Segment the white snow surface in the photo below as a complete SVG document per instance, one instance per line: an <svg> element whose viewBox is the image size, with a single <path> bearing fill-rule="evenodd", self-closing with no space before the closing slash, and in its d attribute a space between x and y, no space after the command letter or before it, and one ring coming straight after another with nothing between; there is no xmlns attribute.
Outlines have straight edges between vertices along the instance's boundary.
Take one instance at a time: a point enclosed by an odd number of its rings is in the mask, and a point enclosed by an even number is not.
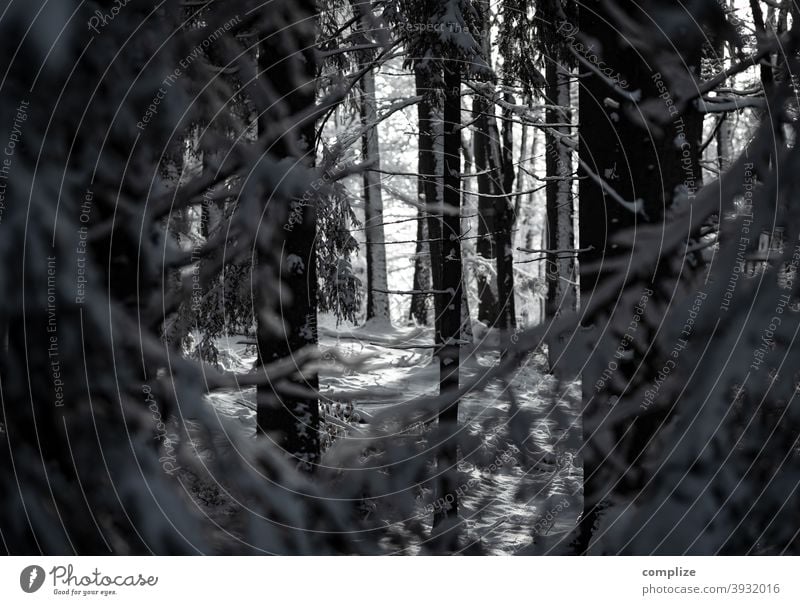
<svg viewBox="0 0 800 605"><path fill-rule="evenodd" d="M581 439L579 420L580 383L569 384L552 396L557 387L553 378L544 372L544 355L532 355L508 381L521 413L530 413L529 435L520 437L526 451L522 453L508 438L509 400L505 394L508 387L500 381L492 381L484 391L467 394L459 403L459 424L476 434L493 457L509 459L495 471L473 464L471 452L460 452L459 469L471 487L462 494L459 513L466 521L469 541L478 541L492 554L548 554L557 552L554 548L573 528L581 508L582 470L574 461ZM371 322L362 328L346 329L329 318L320 317L319 337L322 354L336 350L339 355L360 364L348 370L332 360L325 360L320 370L320 389L326 399L352 405L356 417L367 424L376 412L402 406L415 398L438 393L438 363L432 363L432 328L395 327L385 322ZM209 398L221 420L234 420L223 426L240 427L244 434L255 434L255 391L250 388L213 394ZM461 383L491 368L497 362L496 333L479 327L475 344L462 347ZM242 338L232 337L219 342L221 363L227 370L250 371L255 357L247 352ZM427 519L424 502L420 502L420 519ZM334 418L337 426L348 427ZM357 425L351 435L358 435Z"/></svg>

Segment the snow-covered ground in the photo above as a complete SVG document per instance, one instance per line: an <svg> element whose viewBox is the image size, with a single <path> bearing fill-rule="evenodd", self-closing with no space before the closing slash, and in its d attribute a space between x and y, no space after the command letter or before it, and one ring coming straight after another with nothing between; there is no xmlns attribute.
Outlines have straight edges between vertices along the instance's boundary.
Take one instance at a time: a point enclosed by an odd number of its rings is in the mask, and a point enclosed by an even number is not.
<svg viewBox="0 0 800 605"><path fill-rule="evenodd" d="M467 520L469 540L478 541L493 554L544 553L567 532L571 530L580 511L581 468L572 462L580 441L579 415L580 385L567 385L554 398L555 380L543 372L544 358L533 354L506 382L492 381L484 391L469 394L459 403L459 421L464 430L480 437L482 452L461 452L460 467L464 489L459 513ZM375 414L397 406L401 412L403 405L420 396L438 393L438 364L431 363L433 335L431 329L377 325L348 329L323 320L320 324L320 344L324 357L331 351L358 364L346 370L331 358L324 362L320 372L321 394L337 408L352 410L349 418L368 423ZM255 430L254 389L211 395L216 412L252 435ZM497 361L497 351L473 345L462 349L462 382L490 369ZM247 371L255 360L235 337L220 346L222 364L230 370ZM516 437L523 451L509 438L509 388L518 406L517 414L524 415L529 434ZM428 516L420 502L420 519ZM486 464L487 452L495 465ZM339 439L349 438L340 430ZM351 434L358 437L357 427Z"/></svg>

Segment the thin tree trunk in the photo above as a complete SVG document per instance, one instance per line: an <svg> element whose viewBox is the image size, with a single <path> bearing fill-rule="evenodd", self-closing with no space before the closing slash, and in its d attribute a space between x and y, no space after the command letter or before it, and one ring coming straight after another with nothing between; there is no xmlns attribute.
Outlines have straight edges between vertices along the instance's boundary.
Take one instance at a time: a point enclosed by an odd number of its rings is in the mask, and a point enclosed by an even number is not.
<svg viewBox="0 0 800 605"><path fill-rule="evenodd" d="M470 260L474 267L475 251L474 240L462 241L462 329L462 343L473 343L473 334L468 292L469 285L468 272ZM467 233L470 228L470 219L466 217L475 213L472 203L472 194L470 182L468 178L462 182L461 221L461 233ZM473 167L473 161L471 148L462 131L461 142L461 148L464 158L464 174L471 174ZM463 262L466 257L467 263Z"/></svg>
<svg viewBox="0 0 800 605"><path fill-rule="evenodd" d="M516 308L514 296L513 237L514 216L511 196L515 175L513 159L513 122L510 110L505 110L502 131L502 150L498 148L500 140L494 147L495 153L498 157L495 161L500 168L501 181L495 189L498 195L495 199L495 248L499 313L498 326L500 330L506 332L516 327ZM515 104L514 98L508 93L505 100L511 105ZM494 118L490 116L490 128L496 129Z"/></svg>
<svg viewBox="0 0 800 605"><path fill-rule="evenodd" d="M424 293L432 288L431 280L430 259L429 245L424 241L428 239L428 233L426 213L421 208L418 212L416 244L414 262L413 291L409 313L409 321L414 321L420 325L428 325L429 297ZM418 185L418 200L424 200L424 181L421 177L417 179Z"/></svg>
<svg viewBox="0 0 800 605"><path fill-rule="evenodd" d="M500 298L497 279L497 250L495 233L497 229L497 205L493 196L497 193L493 180L498 175L494 174L500 164L493 162L493 145L492 136L497 136L497 130L491 128L494 118L494 105L481 95L477 94L473 98L472 117L474 125L473 134L474 160L477 173L478 205L478 237L476 249L479 258L476 264L476 281L478 297L478 320L490 327L497 327L500 320ZM488 0L478 0L477 7L480 17L482 29L488 32L481 40L483 58L490 68L492 64L492 40L487 25L490 19L490 6Z"/></svg>
<svg viewBox="0 0 800 605"><path fill-rule="evenodd" d="M520 147L520 159L517 171L516 183L518 192L526 189L527 180L525 177L524 165L527 159L526 154L528 154L528 142L530 127L526 121L522 127ZM514 203L514 211L513 215L515 226L520 215L521 217L523 193L516 193Z"/></svg>
<svg viewBox="0 0 800 605"><path fill-rule="evenodd" d="M496 326L498 321L498 296L495 277L489 267L495 265L495 253L494 234L496 229L495 222L495 203L491 195L493 191L490 162L489 103L482 95L475 95L473 99L473 114L474 128L473 139L475 167L477 173L478 201L478 236L476 251L479 258L476 264L476 279L479 305L478 310L478 320L484 322L490 327Z"/></svg>
<svg viewBox="0 0 800 605"><path fill-rule="evenodd" d="M722 172L728 169L732 162L733 146L733 133L734 129L733 122L733 114L726 114L721 117L722 123L719 127L716 137L717 150L718 156L718 169Z"/></svg>
<svg viewBox="0 0 800 605"><path fill-rule="evenodd" d="M732 113L727 113L720 116L721 123L717 130L716 139L718 168L721 174L732 164L734 121L734 117ZM726 50L725 40L721 39L716 42L716 53L720 60L718 61L720 70L724 69ZM730 0L730 2L724 2L725 7L728 11L732 11L735 7L733 6L734 2ZM728 49L728 55L732 57L734 53L733 49ZM762 74L765 66L761 65ZM775 10L770 6L770 12Z"/></svg>
<svg viewBox="0 0 800 605"><path fill-rule="evenodd" d="M365 71L360 83L360 111L364 133L362 137L362 153L365 160L372 162L372 170L368 170L363 173L363 193L365 213L366 264L367 282L367 306L366 313L367 321L374 320L389 322L390 316L384 226L382 186L380 179L381 157L379 140L376 101L375 75L373 67ZM361 17L360 32L367 30L370 26L363 11L368 10L356 0L352 2L354 14ZM369 51L364 51L360 68L368 68L373 56ZM366 44L370 40L363 34L360 39Z"/></svg>

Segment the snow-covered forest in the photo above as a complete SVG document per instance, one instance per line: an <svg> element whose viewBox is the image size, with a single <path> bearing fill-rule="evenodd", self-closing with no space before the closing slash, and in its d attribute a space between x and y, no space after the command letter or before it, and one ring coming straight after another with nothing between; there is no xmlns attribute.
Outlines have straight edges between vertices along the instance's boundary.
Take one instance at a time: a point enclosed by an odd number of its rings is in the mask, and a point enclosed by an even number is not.
<svg viewBox="0 0 800 605"><path fill-rule="evenodd" d="M0 551L9 554L482 554L489 555L800 554L800 345L800 206L800 156L796 155L800 5L791 0L178 0L9 0L0 7L0 245L2 252L0 315Z"/></svg>

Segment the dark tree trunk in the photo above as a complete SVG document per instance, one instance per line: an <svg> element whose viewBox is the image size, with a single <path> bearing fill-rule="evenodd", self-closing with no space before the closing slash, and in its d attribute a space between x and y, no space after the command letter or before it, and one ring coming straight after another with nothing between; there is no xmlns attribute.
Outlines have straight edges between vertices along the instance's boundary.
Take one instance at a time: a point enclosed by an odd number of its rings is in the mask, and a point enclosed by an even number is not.
<svg viewBox="0 0 800 605"><path fill-rule="evenodd" d="M579 158L588 165L595 174L603 176L609 184L619 191L623 186L629 152L632 157L643 145L637 144L635 149L624 146L620 139L625 133L611 120L609 108L602 104L609 92L605 84L594 75L581 82L579 98L580 147ZM579 200L580 248L587 251L580 253L580 296L582 306L587 303L600 283L601 275L596 266L610 250L610 239L620 231L633 226L637 220L634 215L606 195L603 189L581 169L579 173ZM602 510L606 506L602 499L602 486L597 484L598 461L596 456L583 454L583 512L580 518L573 547L577 555L587 553ZM620 58L614 54L616 48L614 31L596 14L602 10L599 2L592 2L580 12L580 30L590 32L603 46L605 63L616 66L620 64ZM606 361L595 356L587 361L582 372L582 396L585 415L590 412L593 399L594 387ZM591 436L584 435L584 449L587 450Z"/></svg>
<svg viewBox="0 0 800 605"><path fill-rule="evenodd" d="M286 214L288 229L279 229L285 236L278 250L259 251L259 266L274 264L277 255L280 284L277 304L283 326L277 331L258 314L257 339L261 363L267 364L296 355L302 349L317 345L316 204L312 196L310 203L294 199ZM319 458L319 406L317 397L280 394L270 384L258 386L257 397L257 421L259 433L270 437L305 470L312 470ZM313 52L313 39L301 46L310 48L300 57L292 61L281 55L282 50L265 43L260 59L263 76L274 87L289 116L297 116L314 105L316 68ZM310 168L314 163L315 122L313 118L308 118L289 130L272 152L279 156L291 157L293 148L299 148L304 155L301 162ZM318 377L315 373L304 372L291 378L291 386L313 391L318 391ZM308 39L302 20L297 19L290 28L298 27L297 39ZM258 310L271 299L266 292L259 291ZM315 13L309 4L305 11L310 17ZM295 213L296 222L289 221L289 213ZM305 86L298 86L298 80L302 80Z"/></svg>
<svg viewBox="0 0 800 605"><path fill-rule="evenodd" d="M462 289L461 232L460 203L461 163L460 159L461 143L460 127L461 119L460 88L461 84L460 65L454 61L446 61L444 71L443 178L443 212L441 218L442 271L440 284L433 283L441 302L436 306L443 310L437 323L438 341L441 345L438 349L440 368L440 394L455 394L459 385ZM446 519L457 517L458 499L455 493L457 470L457 449L454 433L441 447L438 459L438 467L441 474L438 496L444 497L449 504L434 516L434 526ZM439 423L455 433L458 416L458 400L443 405L439 412Z"/></svg>
<svg viewBox="0 0 800 605"><path fill-rule="evenodd" d="M510 195L514 179L513 161L511 156L512 134L509 126L503 127L503 137L501 141L491 105L482 97L476 96L473 102L474 130L473 141L476 169L478 173L478 203L479 225L477 251L483 262L477 276L479 303L478 319L490 326L506 331L516 325L513 283L513 236L514 214ZM496 273L494 278L486 268L490 264Z"/></svg>
<svg viewBox="0 0 800 605"><path fill-rule="evenodd" d="M478 253L482 260L478 275L479 319L501 331L506 331L515 327L516 317L513 282L513 229L515 213L511 195L515 174L513 163L513 116L508 108L503 110L502 139L495 120L494 104L477 94L473 100L475 161L478 173L479 207L479 230ZM490 20L490 3L485 0L480 0L478 8L483 29L487 31ZM492 45L491 34L482 37L482 53L488 65L492 65ZM513 104L515 99L507 92L504 96L506 102ZM495 276L486 268L493 265Z"/></svg>
<svg viewBox="0 0 800 605"><path fill-rule="evenodd" d="M637 114L636 106L627 106L599 77L591 76L581 80L579 106L581 131L579 157L627 201L642 200L645 214L634 214L612 198L584 169L579 170L580 249L592 248L580 254L580 289L582 306L589 302L596 288L602 284L603 274L597 270L603 260L619 256L619 252L611 241L620 231L645 222L661 222L677 191L683 185L691 197L700 185L699 145L702 132L702 115L691 109L665 126L661 137L631 121ZM579 31L589 32L603 51L603 60L628 83L628 90L641 90L644 99L657 97L660 93L653 71L637 53L622 43L603 2L593 1L581 5ZM590 454L595 449L590 436L584 436L584 510L573 547L580 553L587 552L593 532L607 504L606 498L610 487L599 482L601 457ZM609 360L590 355L582 373L584 414L590 416L602 413L595 386ZM630 432L631 448L627 455L635 457L636 451L646 444L663 418L651 413L646 422L637 422ZM687 66L700 72L700 52L693 56L684 56ZM605 100L610 97L619 99L623 108L612 108ZM584 333L591 341L598 336L590 324ZM636 363L626 365L635 369Z"/></svg>
<svg viewBox="0 0 800 605"><path fill-rule="evenodd" d="M546 319L554 320L563 312L576 311L577 299L575 267L576 259L572 251L574 247L572 180L573 171L571 153L556 137L548 133L546 137L546 173L549 180L546 184L547 241L546 275L547 289L545 308ZM546 66L547 96L548 105L567 107L564 111L548 107L546 114L546 123L571 123L569 77L564 67L549 60ZM567 360L562 358L564 334L551 333L548 342L549 369L566 378L569 373ZM555 127L557 131L566 136L571 135L569 127Z"/></svg>
<svg viewBox="0 0 800 605"><path fill-rule="evenodd" d="M490 162L489 102L483 96L475 95L473 102L473 113L474 127L473 140L475 167L477 173L478 203L478 238L476 248L478 259L478 269L476 273L479 306L478 311L478 319L491 327L497 325L499 312L496 279L492 274L490 267L496 264L494 233L496 229L495 222L495 203L491 195L493 191Z"/></svg>
<svg viewBox="0 0 800 605"><path fill-rule="evenodd" d="M513 116L510 111L504 109L504 117L502 129L502 150L498 149L499 140L495 146L495 154L499 155L500 181L496 188L495 209L495 249L499 311L498 326L503 332L516 328L516 309L514 297L513 252L513 230L515 219L511 194L515 177L513 158ZM512 105L516 102L511 95L506 95L506 101ZM495 118L490 118L492 130L496 132Z"/></svg>

